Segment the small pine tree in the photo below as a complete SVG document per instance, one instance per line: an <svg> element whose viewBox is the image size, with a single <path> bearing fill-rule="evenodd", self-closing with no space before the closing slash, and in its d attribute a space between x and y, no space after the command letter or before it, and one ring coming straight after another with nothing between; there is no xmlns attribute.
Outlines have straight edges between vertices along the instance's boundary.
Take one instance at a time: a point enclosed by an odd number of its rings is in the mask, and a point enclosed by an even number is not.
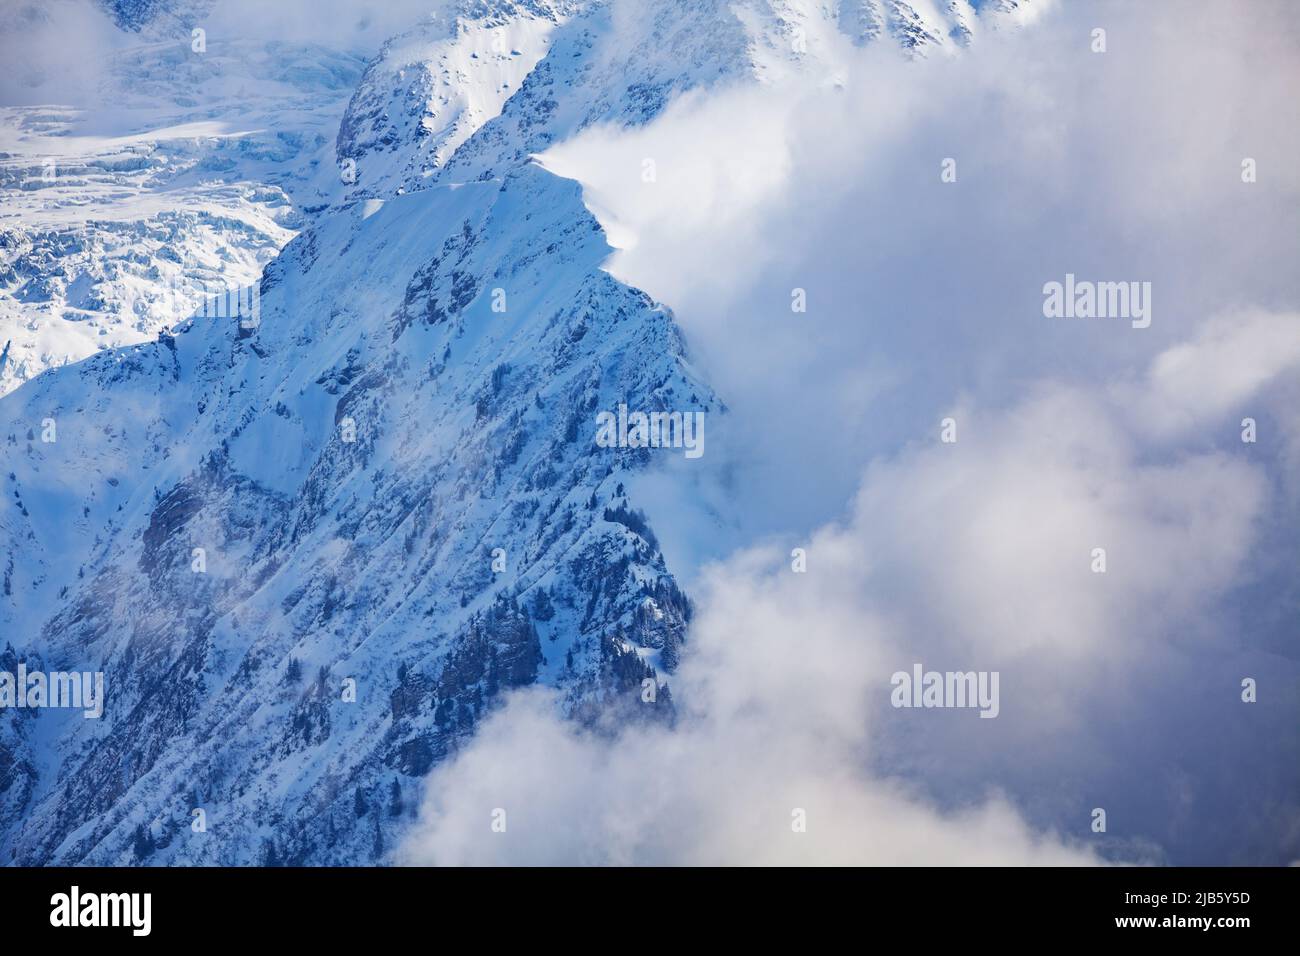
<svg viewBox="0 0 1300 956"><path fill-rule="evenodd" d="M534 593L532 601L531 611L533 618L539 621L550 621L554 616L554 608L546 588L538 588Z"/></svg>
<svg viewBox="0 0 1300 956"><path fill-rule="evenodd" d="M390 804L389 811L391 816L395 818L402 815L404 807L401 788L398 779L395 777L392 782L390 790Z"/></svg>
<svg viewBox="0 0 1300 956"><path fill-rule="evenodd" d="M443 698L436 706L434 715L435 723L441 728L447 728L452 721L454 702L448 698Z"/></svg>
<svg viewBox="0 0 1300 956"><path fill-rule="evenodd" d="M262 859L262 865L266 867L277 867L281 866L279 854L276 846L273 840L266 838L262 841L261 853Z"/></svg>
<svg viewBox="0 0 1300 956"><path fill-rule="evenodd" d="M156 846L150 828L144 825L139 825L136 830L133 843L134 853L137 861L144 861L154 853Z"/></svg>
<svg viewBox="0 0 1300 956"><path fill-rule="evenodd" d="M487 673L485 683L485 690L488 698L495 698L500 689L499 678L499 667L495 645L489 645L488 654Z"/></svg>
<svg viewBox="0 0 1300 956"><path fill-rule="evenodd" d="M365 816L368 810L368 804L362 788L358 786L355 791L354 804L355 817L360 818Z"/></svg>

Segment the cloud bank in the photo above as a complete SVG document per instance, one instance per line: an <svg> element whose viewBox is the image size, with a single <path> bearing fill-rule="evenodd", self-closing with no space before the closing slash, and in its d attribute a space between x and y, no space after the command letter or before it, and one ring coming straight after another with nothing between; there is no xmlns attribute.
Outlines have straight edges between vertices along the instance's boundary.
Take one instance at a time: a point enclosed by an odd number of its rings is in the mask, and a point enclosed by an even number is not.
<svg viewBox="0 0 1300 956"><path fill-rule="evenodd" d="M1216 450L1188 456L1176 466L1146 463L1133 427L1136 408L1162 406L1171 360L1199 361L1225 345L1216 334L1162 355L1145 376L1099 393L1047 386L1002 414L963 413L970 432L953 444L923 443L869 469L846 524L822 528L806 542L807 572L795 574L781 549L751 549L705 571L691 651L672 686L687 708L675 730L632 729L612 737L574 728L543 690L521 694L484 725L474 745L431 776L422 821L399 857L412 863L639 863L1080 864L1106 857L1159 863L1164 851L1131 818L1148 812L1131 788L1174 786L1182 773L1236 765L1251 787L1284 788L1294 706L1276 660L1258 668L1275 699L1243 717L1235 672L1206 667L1206 654L1222 642L1221 599L1243 572L1270 494L1267 479L1252 462ZM890 674L915 662L942 669L989 669L1001 673L1001 714L988 722L971 711L907 711L888 708ZM1187 763L1176 721L1190 720L1185 710L1159 711L1185 694L1199 694L1192 751L1210 759ZM1186 793L1159 793L1186 818L1199 818L1214 788L1188 777ZM1300 315L1254 317L1294 347L1300 340ZM1234 758L1230 738L1241 731L1278 737ZM1105 575L1093 572L1090 546L1101 542L1111 557ZM1220 810L1238 823L1233 838L1250 839L1238 802ZM1089 830L1095 806L1110 815L1107 835ZM1209 392L1189 413L1216 415L1216 395ZM1272 835L1295 822L1282 815L1260 823ZM1045 833L1025 823L1024 809L1049 824ZM504 834L489 826L497 809L506 811ZM1253 322L1237 322L1238 337L1256 332ZM1260 758L1282 776L1269 781ZM792 829L801 812L807 831Z"/></svg>

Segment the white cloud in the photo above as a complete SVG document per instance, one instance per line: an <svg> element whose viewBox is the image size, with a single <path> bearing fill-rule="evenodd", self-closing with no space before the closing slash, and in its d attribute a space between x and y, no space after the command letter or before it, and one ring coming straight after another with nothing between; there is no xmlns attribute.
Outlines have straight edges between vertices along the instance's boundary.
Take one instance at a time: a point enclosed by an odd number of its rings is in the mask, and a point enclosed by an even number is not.
<svg viewBox="0 0 1300 956"><path fill-rule="evenodd" d="M999 771L1018 761L1052 774L1053 751L1084 771L1107 760L1106 746L1090 739L1106 709L1130 698L1169 654L1195 638L1195 624L1239 578L1269 492L1262 470L1246 458L1213 451L1158 465L1144 461L1129 427L1144 412L1167 404L1159 372L1170 363L1166 352L1146 386L1116 403L1111 392L1047 387L1007 410L961 414L957 444L921 443L868 470L848 524L820 529L807 542L808 572L793 574L783 549L751 549L705 572L689 655L672 687L689 709L675 731L631 730L613 740L567 726L546 694L528 691L484 725L475 744L431 776L424 816L401 858L417 863L1075 863L1089 860L1089 796L1082 793L1069 838L1038 833L996 792ZM996 721L979 720L974 711L904 711L887 707L890 674L917 662L942 670L999 670L1003 712ZM968 789L945 793L943 811L881 766L910 749L906 762L956 777ZM1231 351L1255 330L1240 322L1218 344ZM492 833L489 814L496 806L508 810L507 833ZM1108 548L1107 573L1091 571L1092 546ZM808 811L808 832L798 835L789 828L794 808ZM1150 851L1138 841L1120 849L1126 859L1147 859ZM1111 784L1093 798L1124 805ZM994 772L971 774L971 758Z"/></svg>
<svg viewBox="0 0 1300 956"><path fill-rule="evenodd" d="M1157 433L1182 432L1211 423L1236 409L1250 412L1244 401L1269 382L1300 363L1300 315L1253 311L1220 316L1205 326L1195 338L1164 351L1150 370L1149 387L1159 395L1158 407L1167 417L1146 419L1142 425Z"/></svg>
<svg viewBox="0 0 1300 956"><path fill-rule="evenodd" d="M901 785L863 780L849 765L830 762L815 750L796 754L782 748L802 746L767 723L762 708L745 722L637 735L616 745L581 736L555 718L553 703L540 691L519 695L484 727L479 744L432 780L425 816L399 854L399 861L417 864L774 864L927 863L1064 864L1092 862L1088 855L1032 833L1006 804L996 798L966 811L943 816L914 798ZM506 809L506 832L494 833L489 825L494 808ZM794 833L794 810L806 811L807 832Z"/></svg>

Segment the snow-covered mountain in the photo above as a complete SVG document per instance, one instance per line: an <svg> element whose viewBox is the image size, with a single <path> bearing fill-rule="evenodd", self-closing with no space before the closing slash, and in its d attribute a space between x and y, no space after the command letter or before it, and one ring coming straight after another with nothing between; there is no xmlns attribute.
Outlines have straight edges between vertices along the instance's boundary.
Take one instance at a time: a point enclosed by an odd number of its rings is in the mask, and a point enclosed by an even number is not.
<svg viewBox="0 0 1300 956"><path fill-rule="evenodd" d="M306 83L307 100L259 94L266 116L210 141L188 129L105 146L53 198L102 210L69 223L27 205L12 215L6 288L34 335L14 342L29 379L35 333L76 307L105 319L111 290L176 269L212 271L235 285L260 271L254 315L176 318L164 311L131 327L140 340L45 370L0 400L0 573L0 662L104 672L108 698L102 721L63 711L0 710L0 861L26 863L354 863L381 859L415 810L421 777L469 735L503 689L539 681L562 689L569 713L588 724L673 719L669 678L688 635L691 610L636 496L639 475L686 458L681 448L610 447L596 440L600 412L668 412L718 428L722 404L693 370L670 311L601 271L610 249L575 184L540 168L529 155L595 122L646 123L680 92L720 82L778 82L783 71L815 68L834 78L834 44L873 37L865 16L910 48L903 25L917 17L937 49L977 13L969 4L864 3L849 7L788 0L637 4L523 1L463 4L394 38L359 79L331 150L355 183L320 161L319 137L350 67L345 56ZM153 5L118 6L131 29L147 32ZM62 120L20 114L27 129Z"/></svg>

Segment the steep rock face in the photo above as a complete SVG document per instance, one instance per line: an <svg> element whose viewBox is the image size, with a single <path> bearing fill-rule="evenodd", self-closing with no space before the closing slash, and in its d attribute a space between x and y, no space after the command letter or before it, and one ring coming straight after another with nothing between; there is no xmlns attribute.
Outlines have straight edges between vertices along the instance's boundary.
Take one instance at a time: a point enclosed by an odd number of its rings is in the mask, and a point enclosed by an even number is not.
<svg viewBox="0 0 1300 956"><path fill-rule="evenodd" d="M41 713L38 709L16 711L10 719L0 718L0 819L6 820L17 817L32 800L39 778L38 768L32 763L35 747L32 739L36 729L35 724ZM6 645L0 652L0 672L16 675L19 661L34 669L42 669L41 657L30 652L20 658L11 643Z"/></svg>
<svg viewBox="0 0 1300 956"><path fill-rule="evenodd" d="M596 412L618 408L712 413L718 403L691 373L670 315L597 268L609 250L573 184L526 164L501 181L432 189L383 204L350 206L296 239L263 276L260 325L198 318L178 335L46 374L3 401L7 496L23 506L0 517L5 557L15 565L3 604L6 630L37 628L48 659L107 675L108 709L102 722L42 713L57 728L53 754L23 753L21 735L11 760L43 768L34 792L6 809L4 851L21 862L133 862L146 845L150 861L352 861L375 858L402 817L354 813L397 785L406 790L472 728L502 689L542 680L565 689L573 712L590 720L612 708L632 719L670 713L670 694L642 704L643 681L673 666L691 611L622 482L668 449L597 447ZM56 442L26 439L46 418L59 423ZM186 823L199 807L214 824L208 834L192 833Z"/></svg>

